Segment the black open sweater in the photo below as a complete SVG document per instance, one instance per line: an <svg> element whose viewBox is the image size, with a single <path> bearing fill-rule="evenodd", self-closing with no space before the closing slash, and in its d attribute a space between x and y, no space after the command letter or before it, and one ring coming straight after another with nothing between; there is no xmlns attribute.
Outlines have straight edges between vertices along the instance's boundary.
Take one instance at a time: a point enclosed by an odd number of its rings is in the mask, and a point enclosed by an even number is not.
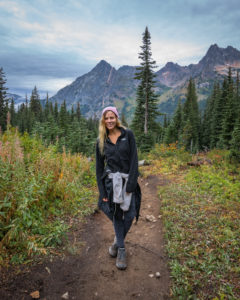
<svg viewBox="0 0 240 300"><path fill-rule="evenodd" d="M99 192L99 205L101 208L101 202L103 198L108 198L108 195L105 184L105 179L108 172L117 172L125 173L129 174L126 190L129 193L137 191L138 194L136 206L137 212L137 219L139 213L141 198L141 193L140 188L137 181L139 176L138 167L138 160L136 144L134 136L131 130L120 127L121 134L117 140L116 144L113 144L109 138L107 138L104 144L104 154L102 155L99 148L98 141L96 147L96 174Z"/></svg>

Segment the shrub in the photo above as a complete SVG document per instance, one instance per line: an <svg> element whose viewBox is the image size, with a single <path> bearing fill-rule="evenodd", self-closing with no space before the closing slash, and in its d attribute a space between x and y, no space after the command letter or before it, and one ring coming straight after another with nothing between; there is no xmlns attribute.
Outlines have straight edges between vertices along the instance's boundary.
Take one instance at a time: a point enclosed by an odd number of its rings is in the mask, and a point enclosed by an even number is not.
<svg viewBox="0 0 240 300"><path fill-rule="evenodd" d="M53 246L60 243L62 238L68 227L64 221L68 214L82 216L90 212L95 208L96 190L96 186L94 169L88 161L87 158L80 154L72 155L66 152L58 153L55 146L45 147L39 139L35 138L30 138L26 133L21 137L16 130L10 129L0 136L0 248L2 255L2 261L12 259L13 263L19 261L19 257L23 260L30 255L37 253L46 253L46 247Z"/></svg>

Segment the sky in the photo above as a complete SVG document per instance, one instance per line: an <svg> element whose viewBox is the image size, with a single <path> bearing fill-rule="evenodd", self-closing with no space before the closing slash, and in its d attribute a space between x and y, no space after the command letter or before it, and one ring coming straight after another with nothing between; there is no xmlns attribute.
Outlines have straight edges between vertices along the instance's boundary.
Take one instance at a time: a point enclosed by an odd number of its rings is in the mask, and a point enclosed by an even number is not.
<svg viewBox="0 0 240 300"><path fill-rule="evenodd" d="M204 56L211 45L216 43L220 47L224 48L229 45L240 50L240 0L234 0L94 0L0 0L0 65L5 73L9 92L21 95L30 94L35 85L38 89L40 94L43 98L47 92L51 97L60 89L69 84L78 77L90 71L100 60L104 59L116 69L123 65L137 66L140 62L138 56L142 42L142 35L147 25L151 35L152 56L160 69L170 60L183 66L198 62Z"/></svg>

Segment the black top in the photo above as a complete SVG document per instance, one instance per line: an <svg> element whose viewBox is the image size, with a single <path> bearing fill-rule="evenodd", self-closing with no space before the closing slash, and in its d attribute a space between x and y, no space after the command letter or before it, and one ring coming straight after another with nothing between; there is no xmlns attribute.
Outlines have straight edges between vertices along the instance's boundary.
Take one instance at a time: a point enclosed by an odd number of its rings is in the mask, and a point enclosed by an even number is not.
<svg viewBox="0 0 240 300"><path fill-rule="evenodd" d="M108 172L120 172L129 174L126 190L129 193L134 192L137 186L138 172L138 160L136 144L134 136L132 130L120 128L121 134L117 140L116 144L113 144L109 138L107 138L104 144L104 153L102 156L99 149L98 141L96 147L96 173L98 186L101 199L103 198L107 198L107 194L104 185L103 180Z"/></svg>

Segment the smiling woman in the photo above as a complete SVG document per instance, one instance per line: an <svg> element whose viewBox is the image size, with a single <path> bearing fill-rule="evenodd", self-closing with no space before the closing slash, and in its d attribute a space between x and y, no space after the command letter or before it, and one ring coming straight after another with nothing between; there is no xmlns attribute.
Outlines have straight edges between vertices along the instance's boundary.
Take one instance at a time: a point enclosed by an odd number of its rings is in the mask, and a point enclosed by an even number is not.
<svg viewBox="0 0 240 300"><path fill-rule="evenodd" d="M107 108L104 109L102 114L104 115L104 120L106 128L112 132L112 131L115 127L117 131L118 130L116 126L117 126L117 118L119 118L119 116L116 108L115 107L111 107L111 111L108 106Z"/></svg>
<svg viewBox="0 0 240 300"><path fill-rule="evenodd" d="M122 270L127 268L126 254L124 240L132 224L134 217L138 220L141 198L141 192L138 183L138 163L137 150L134 136L131 130L127 129L120 124L118 110L114 107L107 107L102 112L102 117L99 124L99 136L96 148L96 173L99 192L99 197L98 206L107 216L113 223L115 234L115 238L113 243L109 248L109 254L113 257L117 257L116 264L117 268Z"/></svg>

